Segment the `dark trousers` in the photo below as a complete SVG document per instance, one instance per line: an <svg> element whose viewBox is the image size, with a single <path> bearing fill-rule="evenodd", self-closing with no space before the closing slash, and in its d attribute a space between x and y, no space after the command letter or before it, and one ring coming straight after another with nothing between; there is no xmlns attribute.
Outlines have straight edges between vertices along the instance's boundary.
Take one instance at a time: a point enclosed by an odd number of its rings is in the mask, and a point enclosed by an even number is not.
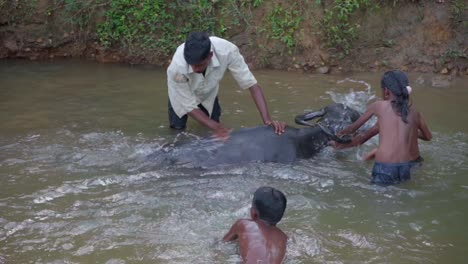
<svg viewBox="0 0 468 264"><path fill-rule="evenodd" d="M185 129L188 118L188 115L185 115L181 118L180 119L174 111L171 104L170 100L168 100L168 110L170 127L174 129L179 129L177 130ZM221 113L221 108L218 101L218 97L216 97L214 103L212 112L211 119L217 122L219 122ZM209 117L209 113L201 103L197 106Z"/></svg>
<svg viewBox="0 0 468 264"><path fill-rule="evenodd" d="M422 157L420 157L414 161L405 162L399 163L389 163L375 162L373 167L372 174L372 178L371 183L385 186L386 185L397 184L405 181L410 180L412 170L416 167L420 167L423 161Z"/></svg>

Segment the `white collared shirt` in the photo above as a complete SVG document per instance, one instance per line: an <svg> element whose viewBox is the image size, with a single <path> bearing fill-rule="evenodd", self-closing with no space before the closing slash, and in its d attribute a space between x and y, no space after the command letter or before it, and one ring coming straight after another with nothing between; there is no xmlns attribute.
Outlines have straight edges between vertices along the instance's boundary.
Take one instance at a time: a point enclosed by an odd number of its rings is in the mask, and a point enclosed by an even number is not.
<svg viewBox="0 0 468 264"><path fill-rule="evenodd" d="M215 99L218 93L219 87L219 83L223 77L227 68L229 70L241 89L248 89L257 83L257 81L249 69L244 59L236 45L224 39L216 37L210 37L211 45L211 49L213 55L204 75L194 72L183 56L184 44L180 45L177 49L167 70L168 84L168 93L171 104L176 114L181 117L195 109L201 104L206 108L211 116Z"/></svg>

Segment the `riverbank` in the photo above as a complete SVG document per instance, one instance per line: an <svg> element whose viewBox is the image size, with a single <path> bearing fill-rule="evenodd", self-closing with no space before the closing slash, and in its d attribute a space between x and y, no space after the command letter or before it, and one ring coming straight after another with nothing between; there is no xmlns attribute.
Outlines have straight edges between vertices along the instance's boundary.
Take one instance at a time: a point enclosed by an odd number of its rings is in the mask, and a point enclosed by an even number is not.
<svg viewBox="0 0 468 264"><path fill-rule="evenodd" d="M151 64L161 66L168 65L174 48L185 36L177 28L185 30L196 29L194 23L205 24L214 32L236 43L252 69L267 68L285 70L323 73L357 71L381 71L398 68L406 71L439 73L450 76L468 75L466 15L466 5L462 0L439 3L435 1L396 1L392 4L376 4L380 1L356 1L359 7L336 6L333 1L309 1L301 4L284 1L247 1L243 4L235 5L233 1L214 1L203 6L193 6L181 13L199 9L207 14L191 15L192 24L182 28L177 23L188 22L169 12L174 8L162 1L154 1L162 6L147 6L143 4L123 7L115 6L120 1L51 1L47 0L29 1L16 0L11 3L3 3L0 19L0 58L21 58L31 60L53 60L59 58L82 58L107 63ZM173 25L153 19L154 29L138 29L138 25L148 24L148 20L135 20L139 16L147 15L144 7L152 12L157 8ZM339 11L345 13L344 19L335 20ZM203 20L204 15L217 19ZM363 2L371 2L364 6Z"/></svg>

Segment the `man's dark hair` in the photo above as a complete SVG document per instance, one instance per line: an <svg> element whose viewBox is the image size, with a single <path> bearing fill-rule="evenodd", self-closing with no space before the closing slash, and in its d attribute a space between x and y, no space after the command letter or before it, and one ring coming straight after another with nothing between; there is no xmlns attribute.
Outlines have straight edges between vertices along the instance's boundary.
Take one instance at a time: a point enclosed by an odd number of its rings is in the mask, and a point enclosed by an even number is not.
<svg viewBox="0 0 468 264"><path fill-rule="evenodd" d="M282 218L287 204L287 200L284 194L280 191L271 187L260 187L255 191L252 203L252 207L258 212L259 218L263 220L272 225L276 225Z"/></svg>
<svg viewBox="0 0 468 264"><path fill-rule="evenodd" d="M396 98L391 101L392 107L395 111L401 115L403 122L407 123L407 116L409 112L410 105L409 104L409 93L407 87L409 84L408 78L407 78L406 74L401 71L395 70L385 72L383 77L381 81L381 87L389 89L395 96Z"/></svg>
<svg viewBox="0 0 468 264"><path fill-rule="evenodd" d="M184 52L184 57L187 63L191 65L198 64L202 62L203 60L207 58L211 50L211 42L208 33L204 32L193 32L189 34L189 35L185 43Z"/></svg>

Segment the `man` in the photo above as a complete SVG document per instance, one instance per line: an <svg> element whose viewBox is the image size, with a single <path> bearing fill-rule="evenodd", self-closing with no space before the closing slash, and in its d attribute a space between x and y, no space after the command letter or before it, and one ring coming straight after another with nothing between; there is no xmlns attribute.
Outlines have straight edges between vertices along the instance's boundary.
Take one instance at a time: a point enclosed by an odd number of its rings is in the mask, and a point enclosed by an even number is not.
<svg viewBox="0 0 468 264"><path fill-rule="evenodd" d="M216 37L210 37L206 32L194 32L189 35L185 43L178 47L167 70L168 79L169 109L169 115L170 127L176 129L185 129L188 115L212 130L215 137L222 139L227 139L230 131L220 123L221 110L217 96L219 88L219 83L223 77L226 70L230 71L232 75L242 89L249 89L252 97L262 118L264 124L273 126L276 134L283 134L285 127L285 122L272 121L267 106L262 90L245 62L236 45L226 40Z"/></svg>

